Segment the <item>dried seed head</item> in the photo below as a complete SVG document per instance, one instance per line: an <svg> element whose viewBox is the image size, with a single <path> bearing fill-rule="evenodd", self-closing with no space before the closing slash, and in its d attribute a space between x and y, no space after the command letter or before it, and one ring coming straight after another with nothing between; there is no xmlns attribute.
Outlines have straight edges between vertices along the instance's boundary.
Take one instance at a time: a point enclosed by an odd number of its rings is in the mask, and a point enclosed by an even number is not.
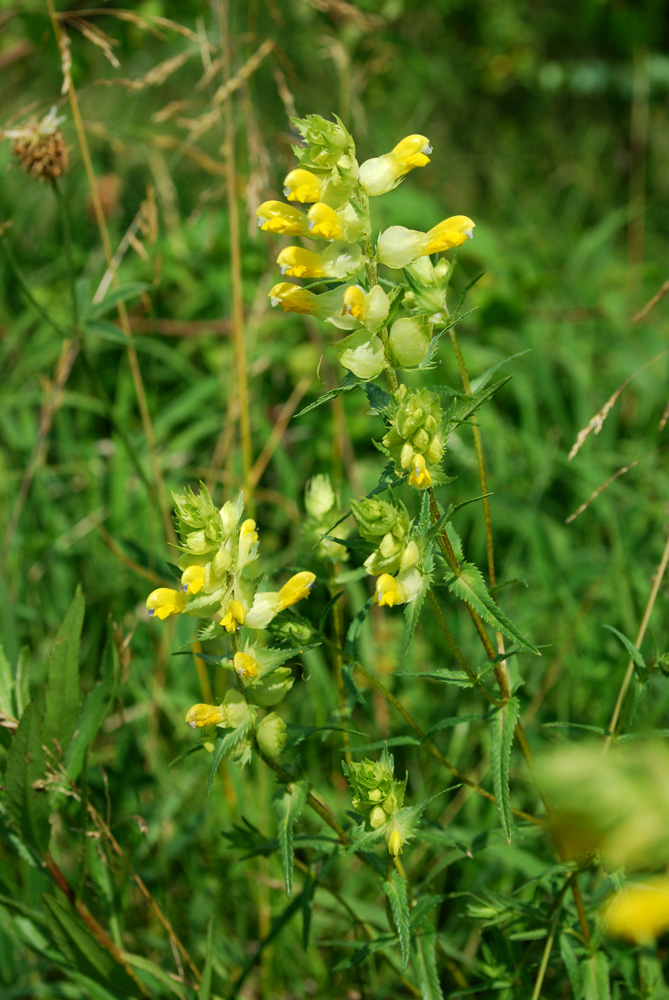
<svg viewBox="0 0 669 1000"><path fill-rule="evenodd" d="M68 167L68 155L64 137L59 127L63 119L56 117L56 109L52 108L48 115L38 122L33 120L21 128L5 130L4 137L13 140L12 151L20 162L23 169L38 179L48 181L58 178Z"/></svg>

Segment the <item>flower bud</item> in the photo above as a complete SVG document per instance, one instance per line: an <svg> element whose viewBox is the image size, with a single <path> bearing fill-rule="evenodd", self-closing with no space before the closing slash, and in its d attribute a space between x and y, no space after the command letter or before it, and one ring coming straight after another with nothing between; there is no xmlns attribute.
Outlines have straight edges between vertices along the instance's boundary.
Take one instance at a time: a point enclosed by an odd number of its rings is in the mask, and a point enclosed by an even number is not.
<svg viewBox="0 0 669 1000"><path fill-rule="evenodd" d="M280 667L261 677L247 689L247 694L254 704L264 707L273 706L283 699L291 689L295 679L289 667Z"/></svg>
<svg viewBox="0 0 669 1000"><path fill-rule="evenodd" d="M146 606L148 610L149 616L162 620L173 615L179 614L184 611L186 604L186 597L182 592L166 588L159 588L151 593L146 600Z"/></svg>
<svg viewBox="0 0 669 1000"><path fill-rule="evenodd" d="M387 822L387 817L382 807L376 806L371 811L369 819L370 825L373 829L377 829Z"/></svg>
<svg viewBox="0 0 669 1000"><path fill-rule="evenodd" d="M402 838L399 830L395 827L389 835L387 842L389 854L394 858L398 857L402 852Z"/></svg>
<svg viewBox="0 0 669 1000"><path fill-rule="evenodd" d="M400 366L407 368L419 365L426 357L431 340L432 328L425 316L415 316L398 319L392 326L389 334L391 349Z"/></svg>
<svg viewBox="0 0 669 1000"><path fill-rule="evenodd" d="M258 725L256 731L256 738L261 751L269 757L274 758L279 756L287 738L286 733L287 726L283 719L276 713L272 712L265 716Z"/></svg>

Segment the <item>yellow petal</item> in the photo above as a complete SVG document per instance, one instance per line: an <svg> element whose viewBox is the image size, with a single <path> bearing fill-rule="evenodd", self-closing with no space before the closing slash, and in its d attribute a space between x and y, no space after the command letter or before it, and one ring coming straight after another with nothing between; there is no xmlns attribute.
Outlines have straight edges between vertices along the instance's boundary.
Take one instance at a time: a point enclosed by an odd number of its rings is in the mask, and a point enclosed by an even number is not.
<svg viewBox="0 0 669 1000"><path fill-rule="evenodd" d="M193 565L185 569L181 577L182 587L185 592L195 594L199 592L204 585L206 576L206 570L204 566L198 565Z"/></svg>
<svg viewBox="0 0 669 1000"><path fill-rule="evenodd" d="M279 304L285 312L292 312L306 314L312 313L318 303L318 296L306 289L291 283L283 282L276 285L269 291L270 303L273 307Z"/></svg>
<svg viewBox="0 0 669 1000"><path fill-rule="evenodd" d="M217 724L225 720L227 713L226 706L213 706L205 704L196 704L189 709L185 720L191 728L198 728Z"/></svg>
<svg viewBox="0 0 669 1000"><path fill-rule="evenodd" d="M182 592L166 588L158 588L149 595L146 601L146 606L151 617L156 617L163 620L169 616L182 613L186 605L186 600L185 596Z"/></svg>
<svg viewBox="0 0 669 1000"><path fill-rule="evenodd" d="M306 169L299 168L289 172L284 181L284 195L290 201L297 201L301 203L319 202L320 198L321 184L319 177Z"/></svg>
<svg viewBox="0 0 669 1000"><path fill-rule="evenodd" d="M401 593L396 578L388 574L381 574L376 581L376 588L374 602L380 606L387 606L392 607L396 604L403 603L404 598Z"/></svg>
<svg viewBox="0 0 669 1000"><path fill-rule="evenodd" d="M665 877L643 884L630 884L614 895L605 908L604 914L607 931L613 935L624 937L639 943L654 939L669 928L669 878Z"/></svg>
<svg viewBox="0 0 669 1000"><path fill-rule="evenodd" d="M344 307L344 313L353 315L357 319L363 320L366 312L367 301L363 287L357 286L349 286L346 290L343 297Z"/></svg>
<svg viewBox="0 0 669 1000"><path fill-rule="evenodd" d="M256 212L259 227L265 231L291 236L306 236L308 231L308 223L307 216L294 207L278 201L267 201L260 205Z"/></svg>
<svg viewBox="0 0 669 1000"><path fill-rule="evenodd" d="M279 606L279 610L286 608L309 596L311 590L315 584L316 577L314 573L305 571L294 575L290 579L278 592Z"/></svg>
<svg viewBox="0 0 669 1000"><path fill-rule="evenodd" d="M392 151L393 155L406 172L417 167L421 167L430 162L429 155L433 151L429 141L425 136L418 134L413 134L404 138L396 145Z"/></svg>
<svg viewBox="0 0 669 1000"><path fill-rule="evenodd" d="M425 489L432 485L432 478L426 467L425 458L419 454L415 454L413 457L411 474L409 478L409 485L418 489Z"/></svg>
<svg viewBox="0 0 669 1000"><path fill-rule="evenodd" d="M423 254L430 254L461 245L468 238L472 237L475 224L472 220L465 216L455 216L441 222L426 233L426 245Z"/></svg>
<svg viewBox="0 0 669 1000"><path fill-rule="evenodd" d="M237 600L232 600L227 606L225 613L220 620L220 624L229 632L234 632L245 622L246 612L242 604Z"/></svg>
<svg viewBox="0 0 669 1000"><path fill-rule="evenodd" d="M311 207L308 213L308 223L309 235L314 236L318 236L329 240L342 239L344 235L344 227L341 220L336 211L326 204L319 202Z"/></svg>
<svg viewBox="0 0 669 1000"><path fill-rule="evenodd" d="M233 658L233 663L235 671L239 677L254 678L258 676L260 669L258 662L254 657L242 651L238 651Z"/></svg>
<svg viewBox="0 0 669 1000"><path fill-rule="evenodd" d="M282 274L297 277L317 278L326 276L321 259L318 254L300 247L293 246L284 249L276 258Z"/></svg>

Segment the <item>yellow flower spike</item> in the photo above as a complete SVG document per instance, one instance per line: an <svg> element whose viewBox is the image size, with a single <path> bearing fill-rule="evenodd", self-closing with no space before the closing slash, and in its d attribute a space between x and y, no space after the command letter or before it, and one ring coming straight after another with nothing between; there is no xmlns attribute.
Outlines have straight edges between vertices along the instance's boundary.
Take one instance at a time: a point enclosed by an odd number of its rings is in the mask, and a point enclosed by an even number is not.
<svg viewBox="0 0 669 1000"><path fill-rule="evenodd" d="M376 581L376 589L374 598L374 602L379 606L384 606L392 607L396 604L403 603L404 599L399 587L397 579L389 574L381 574Z"/></svg>
<svg viewBox="0 0 669 1000"><path fill-rule="evenodd" d="M288 201L296 201L302 203L320 202L321 182L318 176L307 170L299 168L290 172L285 178L283 192Z"/></svg>
<svg viewBox="0 0 669 1000"><path fill-rule="evenodd" d="M358 319L363 320L366 312L367 301L364 290L361 286L355 285L347 288L343 298L344 306L343 313L351 315Z"/></svg>
<svg viewBox="0 0 669 1000"><path fill-rule="evenodd" d="M433 150L427 137L419 134L413 134L401 140L392 150L392 154L406 173L415 168L426 166L430 162L429 155Z"/></svg>
<svg viewBox="0 0 669 1000"><path fill-rule="evenodd" d="M245 622L246 612L242 604L237 600L231 600L227 607L226 614L221 618L220 623L228 632L234 632Z"/></svg>
<svg viewBox="0 0 669 1000"><path fill-rule="evenodd" d="M180 614L184 611L186 604L186 597L182 592L166 588L158 588L151 593L146 600L146 606L151 617L156 617L162 620L172 615Z"/></svg>
<svg viewBox="0 0 669 1000"><path fill-rule="evenodd" d="M256 557L257 553L252 552L254 546L258 539L255 520L247 519L240 526L237 567L239 571Z"/></svg>
<svg viewBox="0 0 669 1000"><path fill-rule="evenodd" d="M309 594L315 585L316 577L313 572L303 571L292 576L288 582L278 591L279 606L279 610L282 610L309 596Z"/></svg>
<svg viewBox="0 0 669 1000"><path fill-rule="evenodd" d="M388 850L390 855L395 859L402 851L402 840L401 835L395 827L388 840Z"/></svg>
<svg viewBox="0 0 669 1000"><path fill-rule="evenodd" d="M311 206L308 215L308 235L314 237L321 237L328 240L343 239L345 232L342 221L336 211L326 204L320 202Z"/></svg>
<svg viewBox="0 0 669 1000"><path fill-rule="evenodd" d="M265 231L290 236L308 236L308 220L306 215L294 207L278 201L267 201L260 205L256 211L258 226Z"/></svg>
<svg viewBox="0 0 669 1000"><path fill-rule="evenodd" d="M614 936L624 937L639 944L655 939L669 928L669 878L663 877L648 883L629 884L610 899L603 912L607 931Z"/></svg>
<svg viewBox="0 0 669 1000"><path fill-rule="evenodd" d="M258 676L260 669L258 662L254 657L242 651L238 651L233 658L233 663L236 674L241 678L246 678L250 679Z"/></svg>
<svg viewBox="0 0 669 1000"><path fill-rule="evenodd" d="M465 216L454 216L441 222L426 233L427 244L422 254L430 254L445 250L462 245L467 238L472 238L475 224L472 220Z"/></svg>
<svg viewBox="0 0 669 1000"><path fill-rule="evenodd" d="M309 314L313 312L318 303L318 296L300 286L286 282L275 284L269 293L270 303L273 307L280 304L284 312L291 312Z"/></svg>
<svg viewBox="0 0 669 1000"><path fill-rule="evenodd" d="M318 254L300 247L293 246L283 249L276 259L282 274L295 277L317 278L327 276L322 261Z"/></svg>
<svg viewBox="0 0 669 1000"><path fill-rule="evenodd" d="M196 704L189 709L185 720L190 727L194 729L218 724L226 720L227 710L226 706L213 706L205 704Z"/></svg>
<svg viewBox="0 0 669 1000"><path fill-rule="evenodd" d="M419 454L415 454L413 458L411 474L409 478L409 485L418 489L425 489L432 485L432 478L426 467L425 458Z"/></svg>
<svg viewBox="0 0 669 1000"><path fill-rule="evenodd" d="M185 593L197 594L203 588L206 577L206 570L204 566L198 565L192 565L184 570L181 577L182 589Z"/></svg>

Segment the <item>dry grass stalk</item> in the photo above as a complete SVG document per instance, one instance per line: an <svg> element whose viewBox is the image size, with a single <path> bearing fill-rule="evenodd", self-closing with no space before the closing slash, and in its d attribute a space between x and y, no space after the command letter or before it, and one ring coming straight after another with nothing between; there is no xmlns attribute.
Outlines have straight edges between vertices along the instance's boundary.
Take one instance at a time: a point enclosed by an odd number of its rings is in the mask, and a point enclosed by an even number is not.
<svg viewBox="0 0 669 1000"><path fill-rule="evenodd" d="M640 322L654 307L669 290L669 280L666 280L659 290L639 312L633 316L633 322Z"/></svg>
<svg viewBox="0 0 669 1000"><path fill-rule="evenodd" d="M78 17L68 17L67 24L76 29L93 44L101 50L107 59L114 68L120 68L120 63L113 51L112 47L118 45L119 41L112 38L96 26L92 25L82 18Z"/></svg>
<svg viewBox="0 0 669 1000"><path fill-rule="evenodd" d="M353 21L364 30L371 32L385 27L385 19L379 15L366 13L344 0L302 0L315 9L343 20Z"/></svg>
<svg viewBox="0 0 669 1000"><path fill-rule="evenodd" d="M104 79L96 81L97 85L108 86L123 86L135 92L141 91L150 87L162 85L166 80L176 72L189 60L196 50L188 49L159 63L142 76L134 80L125 78L111 79Z"/></svg>
<svg viewBox="0 0 669 1000"><path fill-rule="evenodd" d="M64 27L62 27L58 38L58 43L61 56L61 66L63 74L63 81L60 94L65 95L69 93L72 84L71 75L72 61L70 45L70 41Z"/></svg>
<svg viewBox="0 0 669 1000"><path fill-rule="evenodd" d="M576 440L570 451L568 458L570 462L576 455L591 432L598 434L601 430L605 420L621 393L635 377L666 355L669 351L664 351L654 358L647 362L625 379L603 406L591 419L586 427L579 432Z"/></svg>
<svg viewBox="0 0 669 1000"><path fill-rule="evenodd" d="M198 35L190 29L171 19L155 15L140 15L133 11L125 9L113 9L106 8L97 8L85 9L78 12L78 16L86 18L97 16L113 17L131 23L140 29L150 33L160 40L165 40L166 36L158 29L157 25L174 32L192 41L198 41ZM66 12L55 14L58 20L66 20L70 15Z"/></svg>
<svg viewBox="0 0 669 1000"><path fill-rule="evenodd" d="M669 449L669 446L664 446L645 454L619 469L596 489L591 495L579 508L566 518L565 523L568 524L572 522L606 489L616 480L623 475L634 468L647 457L660 453Z"/></svg>
<svg viewBox="0 0 669 1000"><path fill-rule="evenodd" d="M102 302L108 290L129 247L133 247L143 260L148 260L148 254L137 238L138 230L149 237L149 242L154 243L157 238L157 211L153 189L150 184L147 189L147 196L140 206L111 260L93 297L93 305Z"/></svg>
<svg viewBox="0 0 669 1000"><path fill-rule="evenodd" d="M154 113L151 117L152 121L157 124L161 124L174 116L174 115L187 109L192 102L185 100L170 101L164 108L159 111Z"/></svg>
<svg viewBox="0 0 669 1000"><path fill-rule="evenodd" d="M288 120L298 117L297 111L293 95L288 85L286 77L284 73L278 65L274 64L272 70L275 80L279 96L283 104Z"/></svg>

